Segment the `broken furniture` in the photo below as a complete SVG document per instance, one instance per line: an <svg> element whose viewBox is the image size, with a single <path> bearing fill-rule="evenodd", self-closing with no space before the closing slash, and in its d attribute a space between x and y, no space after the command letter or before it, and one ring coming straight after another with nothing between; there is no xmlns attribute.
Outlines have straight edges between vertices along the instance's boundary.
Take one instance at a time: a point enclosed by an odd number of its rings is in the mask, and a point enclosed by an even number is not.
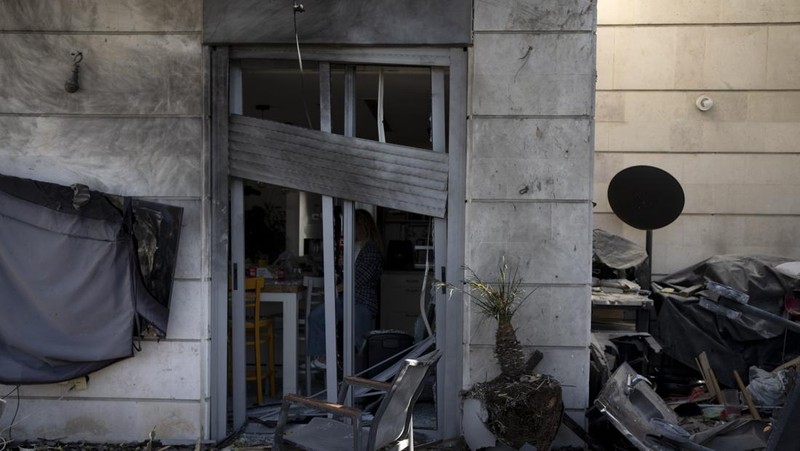
<svg viewBox="0 0 800 451"><path fill-rule="evenodd" d="M613 374L594 402L596 406L625 437L639 449L644 450L650 450L653 446L654 437L664 436L675 440L688 441L689 434L678 426L678 417L663 401L656 393L649 382L638 382L647 380L635 372L627 363L623 362Z"/></svg>
<svg viewBox="0 0 800 451"><path fill-rule="evenodd" d="M598 382L601 386L621 361L627 361L638 369L640 373L649 376L648 363L651 356L658 353L659 347L649 335L651 312L653 308L653 301L648 297L649 291L641 289L639 282L645 279L648 259L646 252L641 246L620 236L611 234L601 229L595 229L593 233L592 286L591 302L592 307L591 326L593 341L598 345L597 354L593 354L593 359L601 354L607 354L609 362L593 362L592 378L594 385L594 393L599 393Z"/></svg>
<svg viewBox="0 0 800 451"><path fill-rule="evenodd" d="M622 362L626 362L641 375L651 377L654 361L658 363L658 357L661 353L661 348L657 341L648 333L621 330L617 331L599 331L593 330L591 334L590 351L590 399L595 399L597 395L613 373Z"/></svg>
<svg viewBox="0 0 800 451"><path fill-rule="evenodd" d="M623 435L631 443L638 449L645 451L656 450L723 450L727 451L761 449L766 446L767 440L762 421L744 417L716 423L707 429L692 433L683 427L676 414L656 393L647 381L639 375L627 364L623 363L612 376L595 401L595 405Z"/></svg>
<svg viewBox="0 0 800 451"><path fill-rule="evenodd" d="M406 359L404 364L391 383L382 382L355 377L346 377L338 394L339 403L331 403L316 399L293 394L284 395L281 411L275 434L275 449L283 449L286 443L306 449L316 449L328 451L341 450L375 450L390 446L396 449L413 449L413 408L423 388L426 377L442 355L440 350L436 350L416 359ZM364 412L358 408L342 405L350 388L362 387L386 392L369 426L365 426ZM289 419L289 409L292 404L298 404L332 414L333 418L314 417L308 424L287 431L286 426ZM340 420L349 419L349 423Z"/></svg>
<svg viewBox="0 0 800 451"><path fill-rule="evenodd" d="M633 329L639 332L649 332L649 316L654 302L647 296L650 287L645 285L643 291L641 284L645 282L648 257L646 252L637 244L622 237L611 234L601 229L594 229L593 234L592 279L592 330L604 329L608 330Z"/></svg>
<svg viewBox="0 0 800 451"><path fill-rule="evenodd" d="M662 278L654 286L653 297L659 312L651 332L661 345L666 355L689 367L695 367L695 357L703 352L707 353L711 366L716 370L720 383L728 387L735 387L734 369L744 378L750 366L773 368L793 356L783 356L784 350L796 349L800 335L769 319L746 314L726 316L715 313L701 306L701 296L709 298L709 290L702 291L708 280L729 287L748 296L748 305L774 316L782 316L784 312L783 302L785 295L798 285L796 280L777 271L777 266L789 260L781 257L750 255L723 255L715 256Z"/></svg>
<svg viewBox="0 0 800 451"><path fill-rule="evenodd" d="M245 348L253 348L254 356L254 368L246 371L245 381L255 381L257 390L257 401L260 406L264 403L264 391L263 380L269 379L270 396L276 396L275 381L274 326L272 321L262 314L260 298L264 285L264 277L253 277L245 279L244 303L245 307ZM268 356L267 371L264 371L263 356L264 347L266 347Z"/></svg>

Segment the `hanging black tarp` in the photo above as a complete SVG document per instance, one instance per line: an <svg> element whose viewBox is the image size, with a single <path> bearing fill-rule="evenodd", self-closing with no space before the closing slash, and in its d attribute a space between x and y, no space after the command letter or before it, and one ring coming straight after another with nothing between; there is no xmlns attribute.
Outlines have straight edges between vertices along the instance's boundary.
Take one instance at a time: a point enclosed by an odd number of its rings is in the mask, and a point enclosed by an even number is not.
<svg viewBox="0 0 800 451"><path fill-rule="evenodd" d="M0 175L0 384L52 383L84 375L132 355L134 335L150 325L161 337L166 334L171 290L182 212L180 208L92 191L81 185L65 186Z"/></svg>
<svg viewBox="0 0 800 451"><path fill-rule="evenodd" d="M729 387L735 387L734 369L743 375L747 375L749 366L753 365L763 368L773 368L783 362L782 353L792 348L786 344L796 341L795 333L784 336L785 328L758 317L746 315L733 319L717 314L702 307L698 295L686 296L657 290L652 293L658 309L657 321L652 333L661 345L665 353L687 366L694 367L696 357L702 352L706 352L720 382ZM656 282L660 285L678 290L704 284L708 281L719 283L749 296L748 304L769 313L781 316L784 312L784 297L794 289L796 281L774 269L780 264L791 260L783 257L751 255L718 255L664 277Z"/></svg>

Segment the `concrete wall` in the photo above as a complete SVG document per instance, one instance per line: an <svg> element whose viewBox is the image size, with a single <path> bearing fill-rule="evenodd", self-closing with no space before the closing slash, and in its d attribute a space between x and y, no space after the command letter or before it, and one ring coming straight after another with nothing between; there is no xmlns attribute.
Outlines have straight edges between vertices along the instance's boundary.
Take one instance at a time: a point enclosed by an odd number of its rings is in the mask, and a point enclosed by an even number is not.
<svg viewBox="0 0 800 451"><path fill-rule="evenodd" d="M644 245L645 233L628 227L615 217L607 204L607 185L616 173L627 167L640 164L657 166L673 174L683 187L687 198L683 214L675 223L654 232L654 273L668 273L717 254L770 254L800 259L800 243L796 238L800 223L800 176L800 3L795 0L724 0L656 2L641 0L598 0L596 165L595 174L595 225ZM704 94L714 99L713 109L703 113L695 107L695 99Z"/></svg>
<svg viewBox="0 0 800 451"><path fill-rule="evenodd" d="M528 351L539 349L545 355L537 370L554 376L563 384L563 397L568 413L581 423L588 400L588 362L592 200L594 86L595 82L595 2L591 0L502 1L475 0L474 46L471 57L470 140L467 181L466 264L485 280L494 280L503 255L518 272L528 290L536 290L514 317L518 337ZM465 329L469 335L465 380L466 386L492 378L500 372L493 355L495 323L469 310ZM558 440L563 443L576 441L563 427ZM465 417L465 429L471 427Z"/></svg>
<svg viewBox="0 0 800 451"><path fill-rule="evenodd" d="M0 2L0 173L64 184L83 183L97 190L134 196L184 207L184 218L168 335L164 341L145 341L134 357L92 374L86 391L68 391L69 385L22 386L19 390L19 410L12 424L18 398L12 394L0 422L3 437L12 426L14 439L48 438L69 441L112 442L144 440L154 428L157 439L192 442L205 435L207 416L208 293L204 247L204 130L205 60L201 43L202 0L7 0ZM64 83L71 74L72 51L84 52L80 70L81 91L71 94L64 91ZM14 387L0 387L3 396Z"/></svg>

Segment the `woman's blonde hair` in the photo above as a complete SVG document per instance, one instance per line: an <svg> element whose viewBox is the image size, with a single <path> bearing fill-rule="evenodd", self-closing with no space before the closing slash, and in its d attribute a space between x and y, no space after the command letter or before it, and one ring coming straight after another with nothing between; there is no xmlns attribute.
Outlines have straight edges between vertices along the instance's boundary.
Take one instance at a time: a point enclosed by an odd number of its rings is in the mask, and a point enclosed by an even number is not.
<svg viewBox="0 0 800 451"><path fill-rule="evenodd" d="M371 214L367 210L361 209L357 209L355 212L355 229L356 235L362 237L362 241L374 241L382 252L382 238L375 222Z"/></svg>

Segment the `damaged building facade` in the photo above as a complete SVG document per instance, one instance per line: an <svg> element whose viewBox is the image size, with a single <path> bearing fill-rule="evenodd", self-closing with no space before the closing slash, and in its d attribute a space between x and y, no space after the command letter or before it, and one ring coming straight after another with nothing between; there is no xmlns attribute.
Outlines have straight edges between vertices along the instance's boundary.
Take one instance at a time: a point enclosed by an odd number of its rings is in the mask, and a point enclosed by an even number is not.
<svg viewBox="0 0 800 451"><path fill-rule="evenodd" d="M799 218L793 173L798 163L797 140L800 136L799 52L795 44L800 36L798 4L779 1L673 3L658 5L642 1L600 1L598 9L595 201L594 227L651 248L653 284L650 299L657 314L636 324L636 330L618 333L597 307L592 336L608 354L629 352L636 344L645 349L643 361L627 356L622 358L637 368L623 364L605 381L595 404L624 436L619 442L642 449L660 446L652 437L670 437L688 448L698 445L712 449L792 449L787 426L796 423L797 400L796 365L798 324L794 305L798 296L796 262L800 257L795 231ZM650 232L629 225L614 207L610 189L624 169L639 166L667 171L682 188L682 212L668 225ZM726 406L723 416L680 410L693 402ZM686 376L699 375L706 382L698 399L685 386ZM769 398L759 389L767 381L781 380ZM655 405L665 421L659 425L644 412ZM647 374L654 386L643 383L636 373ZM662 426L681 425L668 433Z"/></svg>
<svg viewBox="0 0 800 451"><path fill-rule="evenodd" d="M173 0L6 0L0 4L0 174L66 185L83 184L91 189L181 207L183 218L166 338L144 338L135 356L90 374L87 386L74 382L19 386L0 417L0 431L13 428L14 438L55 438L66 441L116 442L144 440L151 431L166 442L218 441L228 434L226 312L228 252L236 238L229 228L229 190L248 170L231 164L230 112L262 120L267 109L248 101L248 71L275 60L296 87L298 64L294 19L303 63L311 74L322 68L397 66L420 68L436 88L445 114L423 118L446 153L447 193L435 215L447 229L446 268L436 276L450 281L462 278L464 265L489 278L505 255L533 294L513 320L526 351L540 350L544 356L537 369L561 381L566 413L582 425L589 400L590 289L593 227L644 243L644 232L626 226L611 211L606 195L609 182L622 168L647 164L670 172L687 193L682 216L654 236L654 273L667 274L716 254L760 253L800 259L798 244L797 143L800 136L800 10L792 0L672 2L657 5L639 0L444 1L439 11L416 1L398 10L388 2L325 2L329 12L346 3L357 12L342 22L318 19L321 4L305 2L306 12L294 15L288 2ZM444 350L439 374L456 383L439 385L440 438L458 437L478 421L462 414L461 390L497 375L492 321L485 321L456 295L437 315L438 345ZM408 22L406 27L391 27L381 7ZM581 444L573 434L562 427L556 443ZM78 91L64 89L77 67ZM308 107L319 115L320 105L312 99ZM280 171L261 171L260 176L280 175ZM382 35L393 36L393 42L379 42Z"/></svg>
<svg viewBox="0 0 800 451"><path fill-rule="evenodd" d="M2 174L64 185L85 184L90 189L183 207L183 219L166 338L144 339L134 356L90 374L87 387L71 383L20 386L0 419L3 429L13 427L14 438L56 438L66 441L118 442L144 440L152 430L159 439L174 442L217 441L227 435L226 306L228 250L233 237L228 229L228 187L238 179L223 152L228 152L229 112L236 112L238 98L232 89L245 60L280 59L294 71L298 62L291 23L296 19L302 58L313 69L327 65L404 65L428 68L446 96L447 125L431 116L431 126L447 150L446 209L436 213L447 225L446 280L460 280L464 264L480 274L493 275L503 255L517 267L526 287L538 289L514 318L524 347L545 354L537 369L561 381L567 413L580 422L588 403L589 294L591 246L596 3L590 0L445 2L433 8L414 1L399 10L389 2L343 2L347 24L314 19L316 3L307 3L305 15L294 17L288 2L247 2L118 0L81 2L20 0L0 2L0 154ZM440 312L438 338L444 354L439 365L439 376L458 383L440 384L439 434L445 439L462 434L461 390L497 374L490 323L482 322L457 295ZM380 8L389 8L401 25L380 30L394 39L389 49L363 37L380 36L370 19L385 18ZM76 70L79 89L64 89ZM240 22L246 34L224 33ZM560 442L575 442L569 432L561 432Z"/></svg>

